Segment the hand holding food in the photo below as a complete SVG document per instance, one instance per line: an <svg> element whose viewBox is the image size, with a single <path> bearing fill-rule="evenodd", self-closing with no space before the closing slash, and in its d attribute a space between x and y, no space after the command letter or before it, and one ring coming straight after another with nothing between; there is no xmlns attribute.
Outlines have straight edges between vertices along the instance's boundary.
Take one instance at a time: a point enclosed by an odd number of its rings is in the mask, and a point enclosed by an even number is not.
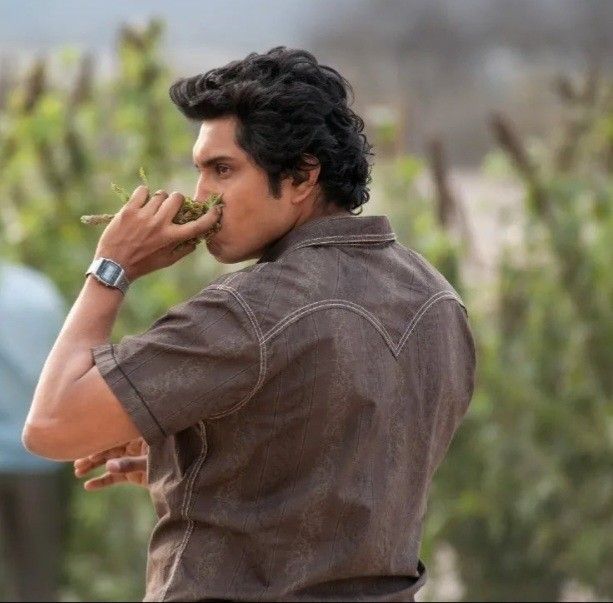
<svg viewBox="0 0 613 603"><path fill-rule="evenodd" d="M207 212L216 205L223 205L222 194L212 194L205 200L201 202L196 201L187 195L178 212L173 219L173 223L182 224L195 220ZM81 216L81 222L88 225L109 224L116 214L96 214L94 215L85 215ZM124 204L129 200L130 196L125 189L114 183L110 186ZM144 185L150 189L148 179L142 166L139 171L140 178ZM186 241L185 244L196 244L201 241L201 237L197 240ZM218 224L211 233L202 238L207 238L220 229Z"/></svg>
<svg viewBox="0 0 613 603"><path fill-rule="evenodd" d="M81 216L81 222L88 224L108 224L99 241L95 258L102 257L113 260L122 266L129 281L174 263L195 249L198 243L214 235L221 227L222 210L224 206L221 194L212 194L204 201L196 201L177 192L168 195L165 191L160 190L150 196L147 179L141 167L140 174L144 184L138 187L131 196L119 186L113 184L113 188L125 204L118 213L89 216Z"/></svg>

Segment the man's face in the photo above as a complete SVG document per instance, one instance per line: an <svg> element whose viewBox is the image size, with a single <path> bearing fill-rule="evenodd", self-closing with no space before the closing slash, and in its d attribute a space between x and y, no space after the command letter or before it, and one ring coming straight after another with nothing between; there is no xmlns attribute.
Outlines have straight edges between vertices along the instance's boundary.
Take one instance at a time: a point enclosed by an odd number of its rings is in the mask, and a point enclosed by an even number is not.
<svg viewBox="0 0 613 603"><path fill-rule="evenodd" d="M221 263L229 264L260 257L265 247L280 238L295 226L303 208L289 200L295 197L289 179L282 180L281 198L275 198L270 194L266 172L254 163L247 153L236 144L235 137L236 118L232 116L210 120L203 120L193 151L193 158L199 173L194 199L202 201L211 193L223 193L224 207L220 230L208 239L207 246L210 253Z"/></svg>

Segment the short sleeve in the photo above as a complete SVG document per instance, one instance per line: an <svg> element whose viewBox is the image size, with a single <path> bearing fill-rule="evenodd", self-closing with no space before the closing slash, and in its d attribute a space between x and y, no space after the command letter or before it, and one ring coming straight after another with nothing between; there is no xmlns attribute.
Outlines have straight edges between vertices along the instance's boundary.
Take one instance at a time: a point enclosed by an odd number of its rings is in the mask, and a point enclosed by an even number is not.
<svg viewBox="0 0 613 603"><path fill-rule="evenodd" d="M226 290L207 288L188 300L173 307L142 334L126 336L117 344L103 344L92 348L93 359L105 381L124 407L147 442L153 444L202 420L213 419L238 409L252 397L258 387L263 360L255 325L239 300Z"/></svg>

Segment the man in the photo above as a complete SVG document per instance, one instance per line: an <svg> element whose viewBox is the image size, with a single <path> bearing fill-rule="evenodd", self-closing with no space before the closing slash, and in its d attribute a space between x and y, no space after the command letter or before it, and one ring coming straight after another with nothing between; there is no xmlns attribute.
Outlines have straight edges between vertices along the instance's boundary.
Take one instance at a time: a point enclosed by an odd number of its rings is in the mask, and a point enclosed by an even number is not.
<svg viewBox="0 0 613 603"><path fill-rule="evenodd" d="M221 192L225 204L218 217L211 212L186 225L171 224L183 196L159 191L147 202L149 191L140 186L101 236L95 256L104 266L85 284L44 367L22 438L32 452L59 460L74 460L78 475L114 456L147 455L146 480L158 518L149 546L146 601L247 600L411 600L425 581L425 569L418 557L428 486L469 404L474 384L475 351L464 305L450 284L422 256L398 243L386 216L358 217L352 212L369 200L370 151L361 120L347 105L348 81L307 52L280 47L174 83L169 95L185 116L202 124L192 153L198 173L196 199ZM258 258L256 264L221 277L155 322L147 332L110 343L109 336L124 293L98 282L98 278L126 289L126 283L172 263L194 248L172 255L175 243L213 231L206 247L223 264ZM134 466L131 481L143 482L142 460ZM111 471L91 488L115 481Z"/></svg>
<svg viewBox="0 0 613 603"><path fill-rule="evenodd" d="M24 449L19 436L44 362L62 326L66 313L64 301L58 289L49 278L29 267L0 259L0 541L5 580L0 588L11 601L57 601L61 571L61 561L67 510L64 482L60 464L33 455Z"/></svg>

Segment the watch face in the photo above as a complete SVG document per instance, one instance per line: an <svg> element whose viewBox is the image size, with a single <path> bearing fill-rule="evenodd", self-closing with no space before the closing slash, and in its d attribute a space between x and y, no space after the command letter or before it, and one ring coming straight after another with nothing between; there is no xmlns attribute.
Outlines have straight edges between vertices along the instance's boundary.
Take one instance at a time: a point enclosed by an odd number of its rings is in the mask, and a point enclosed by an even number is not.
<svg viewBox="0 0 613 603"><path fill-rule="evenodd" d="M110 283L114 283L119 276L121 271L116 265L111 263L107 261L104 261L101 266L98 272L99 276L106 281Z"/></svg>

